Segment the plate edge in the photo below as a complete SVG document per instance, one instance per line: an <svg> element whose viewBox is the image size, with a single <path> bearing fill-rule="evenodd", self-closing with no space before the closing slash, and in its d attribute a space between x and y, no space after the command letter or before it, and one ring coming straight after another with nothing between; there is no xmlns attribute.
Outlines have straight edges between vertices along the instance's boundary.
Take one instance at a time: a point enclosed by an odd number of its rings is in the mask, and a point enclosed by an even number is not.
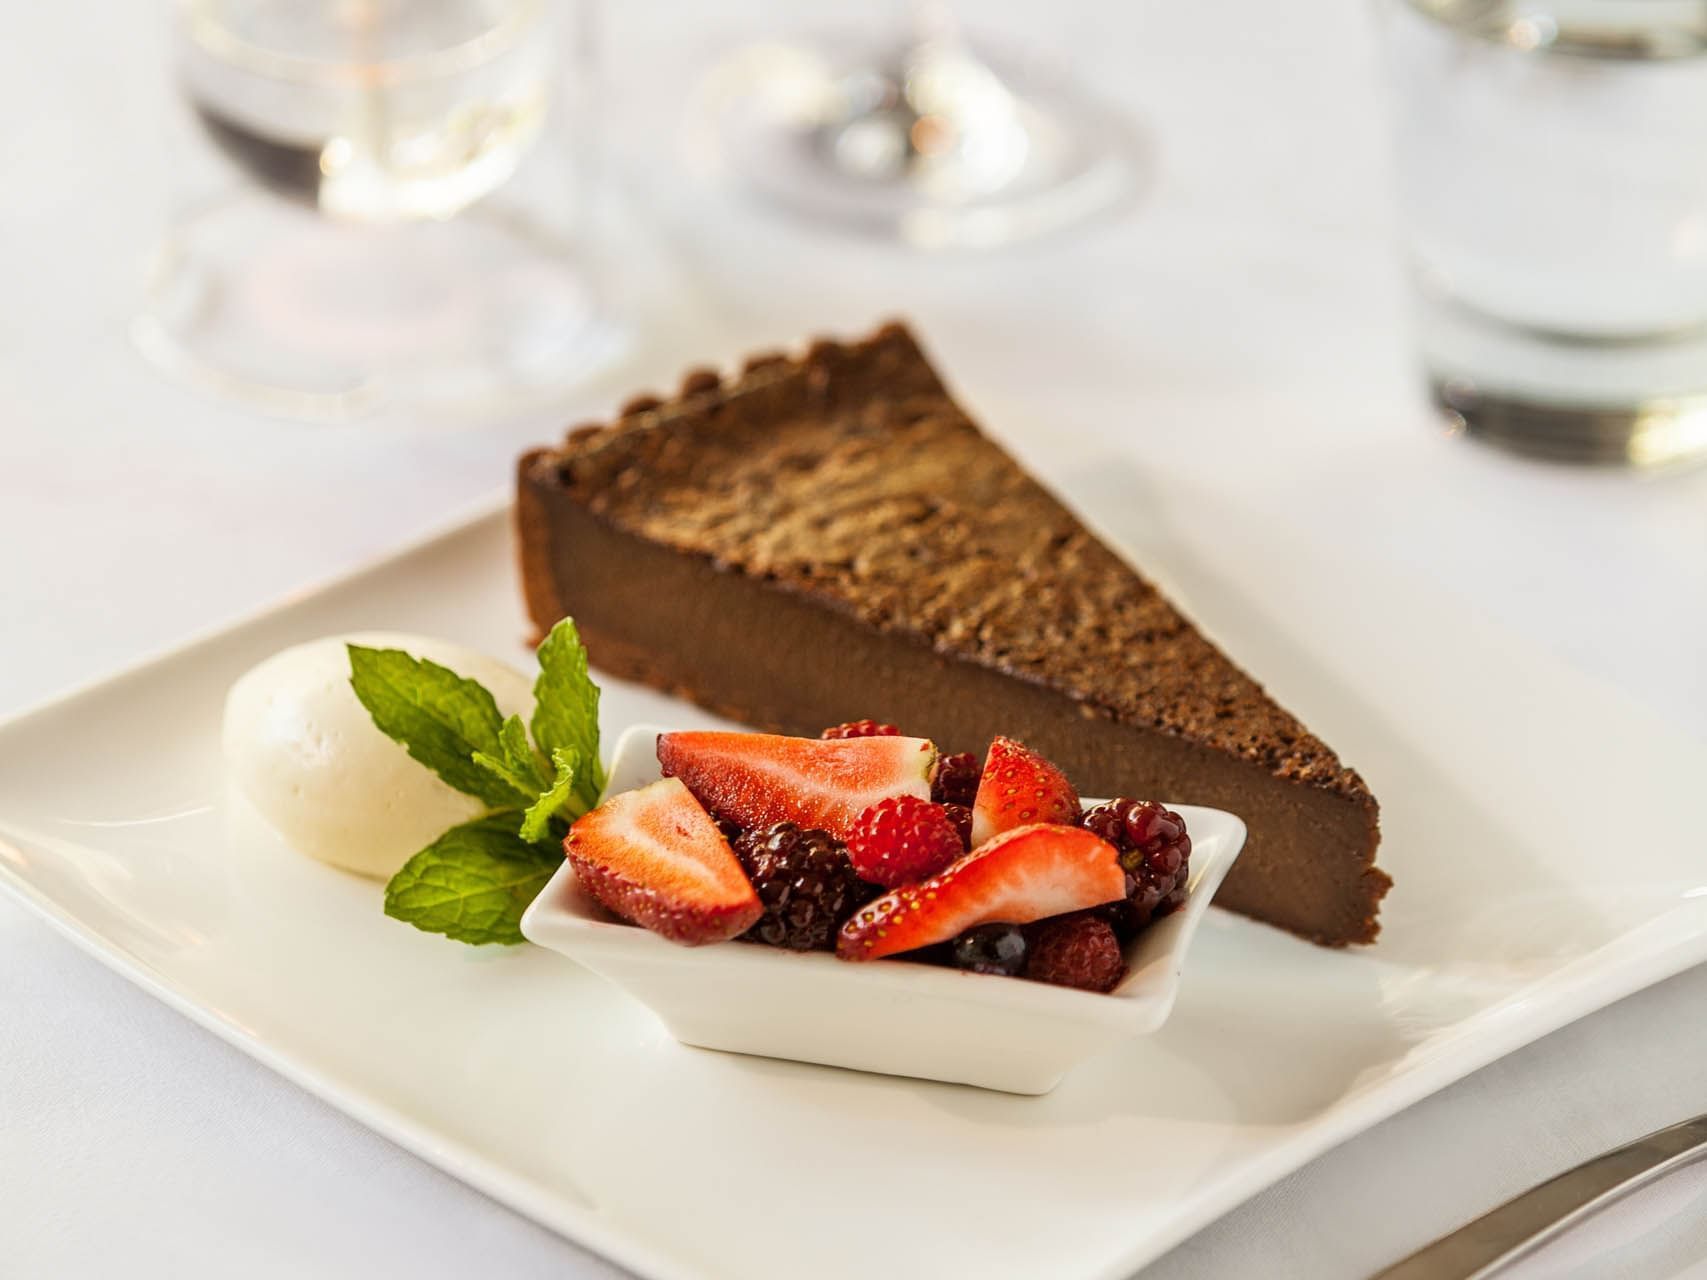
<svg viewBox="0 0 1707 1280"><path fill-rule="evenodd" d="M683 1259L654 1254L635 1241L638 1235L610 1229L596 1209L584 1209L533 1180L510 1173L503 1165L455 1140L446 1140L360 1089L341 1085L291 1054L225 1020L182 993L145 962L115 946L58 909L57 905L0 859L0 889L85 954L200 1027L370 1131L502 1205L602 1257L651 1280L708 1280L708 1273ZM17 850L1 833L0 850ZM742 1280L738 1273L729 1273L728 1280Z"/></svg>

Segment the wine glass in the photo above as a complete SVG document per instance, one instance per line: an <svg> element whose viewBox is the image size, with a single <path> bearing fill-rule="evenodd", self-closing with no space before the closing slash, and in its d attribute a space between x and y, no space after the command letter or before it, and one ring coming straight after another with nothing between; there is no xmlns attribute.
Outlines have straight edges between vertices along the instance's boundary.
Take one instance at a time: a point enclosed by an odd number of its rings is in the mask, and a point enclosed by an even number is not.
<svg viewBox="0 0 1707 1280"><path fill-rule="evenodd" d="M874 40L832 31L746 47L715 70L708 81L711 124L727 167L749 191L802 217L848 225L925 248L987 248L1052 232L1123 205L1138 194L1150 161L1141 131L1062 76L1032 59L1014 59L968 37L945 4L921 3L913 7L902 29Z"/></svg>

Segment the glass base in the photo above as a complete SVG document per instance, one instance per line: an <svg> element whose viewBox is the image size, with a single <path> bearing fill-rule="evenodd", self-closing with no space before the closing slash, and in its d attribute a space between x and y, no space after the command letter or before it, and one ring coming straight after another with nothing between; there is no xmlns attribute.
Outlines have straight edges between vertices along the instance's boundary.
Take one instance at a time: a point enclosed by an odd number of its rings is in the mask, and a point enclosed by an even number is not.
<svg viewBox="0 0 1707 1280"><path fill-rule="evenodd" d="M987 55L958 40L927 40L900 48L872 48L831 34L745 49L715 71L707 83L717 152L739 182L765 200L805 217L889 236L923 248L986 248L1053 232L1132 201L1150 167L1143 139L1130 125L1058 78Z"/></svg>
<svg viewBox="0 0 1707 1280"><path fill-rule="evenodd" d="M1432 398L1453 431L1528 456L1564 462L1653 467L1707 459L1707 326L1647 335L1613 336L1554 332L1502 321L1425 285L1418 295L1419 332Z"/></svg>
<svg viewBox="0 0 1707 1280"><path fill-rule="evenodd" d="M1446 415L1450 430L1521 455L1559 462L1644 467L1658 467L1707 460L1707 395L1674 400L1656 400L1629 406L1589 407L1486 392L1460 381L1431 378L1430 389L1436 406Z"/></svg>
<svg viewBox="0 0 1707 1280"><path fill-rule="evenodd" d="M451 220L366 224L337 221L260 192L242 192L180 220L152 261L144 304L132 331L144 355L193 385L262 411L306 420L341 421L392 408L459 414L534 402L581 382L605 364L622 344L571 250L500 210L475 206Z"/></svg>

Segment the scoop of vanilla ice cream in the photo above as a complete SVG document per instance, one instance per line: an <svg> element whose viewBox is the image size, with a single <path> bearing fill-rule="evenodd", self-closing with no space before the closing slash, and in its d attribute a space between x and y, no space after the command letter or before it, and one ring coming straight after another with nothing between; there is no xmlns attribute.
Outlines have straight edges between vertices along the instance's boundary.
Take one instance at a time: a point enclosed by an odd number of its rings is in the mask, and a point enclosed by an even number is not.
<svg viewBox="0 0 1707 1280"><path fill-rule="evenodd" d="M454 790L378 729L352 689L346 643L400 649L479 682L492 693L502 715L528 715L532 706L531 681L506 663L447 641L408 634L362 633L321 639L283 650L254 667L232 685L224 705L223 748L228 779L292 847L309 856L364 875L389 878L414 854L449 828L485 813L482 801Z"/></svg>

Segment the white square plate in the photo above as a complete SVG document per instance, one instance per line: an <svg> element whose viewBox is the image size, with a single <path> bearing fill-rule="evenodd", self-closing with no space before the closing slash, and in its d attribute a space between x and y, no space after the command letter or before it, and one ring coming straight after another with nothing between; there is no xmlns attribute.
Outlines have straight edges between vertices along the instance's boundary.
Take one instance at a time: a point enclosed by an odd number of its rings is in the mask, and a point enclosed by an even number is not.
<svg viewBox="0 0 1707 1280"><path fill-rule="evenodd" d="M1119 1277L1319 1151L1566 1021L1707 957L1707 752L1420 585L1299 550L1272 526L1252 527L1208 494L1193 515L1213 536L1164 531L1139 561L1177 583L1192 613L1363 772L1384 803L1382 862L1396 878L1378 947L1333 953L1221 912L1208 913L1168 1024L1089 1060L1040 1099L679 1046L646 1010L605 981L545 949L468 949L383 918L379 887L305 860L250 829L221 800L220 705L230 680L277 648L327 633L382 628L438 634L527 663L506 518L496 514L334 586L0 727L0 879L99 958L340 1108L510 1205L650 1277L794 1278L804 1257L822 1280L868 1275L870 1258L847 1224L881 1221L888 1276ZM716 723L666 697L607 682L606 735L634 722ZM757 1230L750 1205L787 1203Z"/></svg>
<svg viewBox="0 0 1707 1280"><path fill-rule="evenodd" d="M524 914L523 934L601 974L652 1009L679 1042L692 1045L1030 1094L1047 1093L1071 1067L1100 1050L1162 1026L1176 1002L1185 956L1211 899L1245 842L1244 822L1213 808L1171 804L1183 816L1192 839L1189 895L1183 907L1148 927L1127 946L1129 972L1116 990L1104 995L896 961L851 966L827 954L798 954L757 946L682 947L615 919L583 890L566 862ZM655 726L630 726L615 747L606 794L618 794L659 780Z"/></svg>

